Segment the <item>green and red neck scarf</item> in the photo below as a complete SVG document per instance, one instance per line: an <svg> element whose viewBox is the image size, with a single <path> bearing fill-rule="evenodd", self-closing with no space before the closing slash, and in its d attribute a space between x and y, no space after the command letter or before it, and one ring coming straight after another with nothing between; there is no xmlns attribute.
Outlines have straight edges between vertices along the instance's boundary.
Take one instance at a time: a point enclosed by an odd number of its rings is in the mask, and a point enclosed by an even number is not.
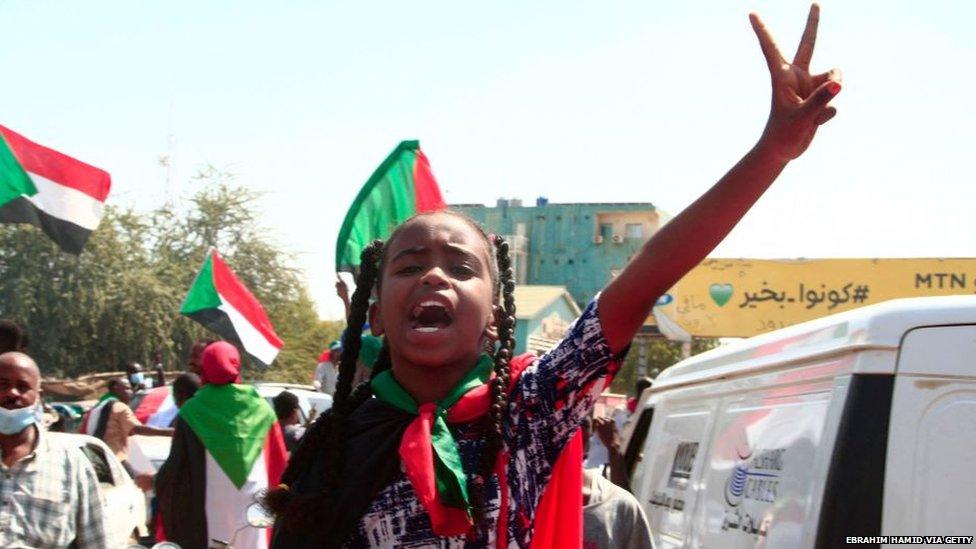
<svg viewBox="0 0 976 549"><path fill-rule="evenodd" d="M407 413L416 415L402 436L398 452L407 477L430 518L433 532L441 537L469 534L473 523L466 478L457 444L449 425L472 422L487 415L491 404L488 381L492 378L493 363L489 355L482 355L475 367L440 401L419 405L396 380L390 371L381 372L371 382L374 395L381 401ZM555 464L552 476L535 513L536 527L532 547L545 547L557 542L562 545L580 546L582 530L582 497L572 497L582 493L582 440L578 432ZM509 457L508 450L504 448L499 453L495 466L500 492L500 509L497 528L496 547L507 547L509 495L507 472ZM535 356L523 355L512 360L508 388L509 392L525 368L534 362Z"/></svg>
<svg viewBox="0 0 976 549"><path fill-rule="evenodd" d="M468 423L484 416L489 409L490 397L488 381L492 374L493 363L489 356L483 354L475 367L441 400L419 405L396 380L389 370L380 373L371 382L374 395L380 400L403 411L417 416L408 426L402 437L399 452L407 476L415 490L419 500L428 512L435 533L444 537L465 534L472 524L470 503L466 478L457 444L448 424Z"/></svg>

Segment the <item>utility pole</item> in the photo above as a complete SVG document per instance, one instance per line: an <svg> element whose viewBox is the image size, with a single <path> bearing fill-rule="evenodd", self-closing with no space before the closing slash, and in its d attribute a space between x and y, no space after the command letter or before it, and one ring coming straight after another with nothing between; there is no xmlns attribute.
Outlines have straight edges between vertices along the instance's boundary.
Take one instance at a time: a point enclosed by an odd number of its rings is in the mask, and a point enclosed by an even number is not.
<svg viewBox="0 0 976 549"><path fill-rule="evenodd" d="M175 172L176 139L173 130L173 106L171 102L169 112L167 139L167 152L158 158L159 165L165 169L165 174L164 199L166 205L171 205L175 199L179 199L179 189L174 189Z"/></svg>

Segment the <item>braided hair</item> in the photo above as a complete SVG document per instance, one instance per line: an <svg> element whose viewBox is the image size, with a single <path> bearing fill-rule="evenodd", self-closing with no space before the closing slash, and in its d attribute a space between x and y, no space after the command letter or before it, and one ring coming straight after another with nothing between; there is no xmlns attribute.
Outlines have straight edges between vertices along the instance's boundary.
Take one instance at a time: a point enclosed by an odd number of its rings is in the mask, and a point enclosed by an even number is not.
<svg viewBox="0 0 976 549"><path fill-rule="evenodd" d="M262 501L266 507L282 519L281 524L289 530L312 532L316 526L324 523L321 517L332 515L336 503L333 496L339 485L347 417L373 395L368 381L353 389L352 382L361 345L362 327L366 321L373 289L380 290L380 278L384 267L383 242L378 240L368 245L361 254L361 264L342 342L343 349L339 362L339 373L332 407L320 417L304 436L298 449L294 452L282 477L282 485L267 491ZM491 475L503 445L503 432L511 358L514 350L515 307L514 298L514 279L507 242L501 237L488 235L482 227L465 215L456 212L441 211L463 220L475 229L488 247L494 304L499 305L497 318L498 344L493 353L495 375L490 382L491 407L485 418L485 444L479 471L474 474L470 487L474 519L480 527L486 522L484 484ZM311 494L295 494L289 488L319 455L323 461L322 491ZM373 377L391 368L390 350L385 340L372 370ZM392 242L408 223L426 213L415 216L394 230L387 242Z"/></svg>

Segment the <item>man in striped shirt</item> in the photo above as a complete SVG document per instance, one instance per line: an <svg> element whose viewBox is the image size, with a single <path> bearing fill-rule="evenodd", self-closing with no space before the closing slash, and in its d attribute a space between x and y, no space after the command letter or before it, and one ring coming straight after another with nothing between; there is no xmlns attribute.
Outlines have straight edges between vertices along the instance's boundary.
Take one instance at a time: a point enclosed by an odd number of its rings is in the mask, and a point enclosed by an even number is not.
<svg viewBox="0 0 976 549"><path fill-rule="evenodd" d="M103 499L95 472L79 449L59 444L39 427L37 414L40 389L40 374L37 366L31 358L19 351L0 354L0 469L0 548L51 548L73 546L81 549L106 547Z"/></svg>

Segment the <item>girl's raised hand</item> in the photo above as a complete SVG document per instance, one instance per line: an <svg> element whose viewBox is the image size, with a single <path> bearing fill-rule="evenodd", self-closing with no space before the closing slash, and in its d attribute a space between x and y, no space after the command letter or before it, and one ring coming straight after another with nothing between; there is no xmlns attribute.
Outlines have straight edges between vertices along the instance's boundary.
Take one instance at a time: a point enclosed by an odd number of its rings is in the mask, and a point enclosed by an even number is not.
<svg viewBox="0 0 976 549"><path fill-rule="evenodd" d="M809 73L809 64L813 53L819 17L819 8L815 3L811 8L804 34L792 63L786 61L758 16L752 14L750 18L769 66L773 89L771 110L764 132L758 143L709 190L680 214L663 226L638 252L618 276L610 282L600 298L599 314L608 344L615 353L625 349L650 312L658 298L707 255L725 237L772 183L790 161L803 153L809 145L819 125L833 117L836 112L828 103L840 90L840 74L836 71L815 75Z"/></svg>
<svg viewBox="0 0 976 549"><path fill-rule="evenodd" d="M770 72L772 88L772 101L769 117L758 147L786 162L798 157L805 151L811 142L819 125L829 121L836 113L836 109L829 105L830 100L841 91L840 72L836 70L814 75L810 73L809 67L815 45L819 18L819 5L812 4L805 29L792 62L786 61L769 32L757 14L750 14L750 21L757 36Z"/></svg>

